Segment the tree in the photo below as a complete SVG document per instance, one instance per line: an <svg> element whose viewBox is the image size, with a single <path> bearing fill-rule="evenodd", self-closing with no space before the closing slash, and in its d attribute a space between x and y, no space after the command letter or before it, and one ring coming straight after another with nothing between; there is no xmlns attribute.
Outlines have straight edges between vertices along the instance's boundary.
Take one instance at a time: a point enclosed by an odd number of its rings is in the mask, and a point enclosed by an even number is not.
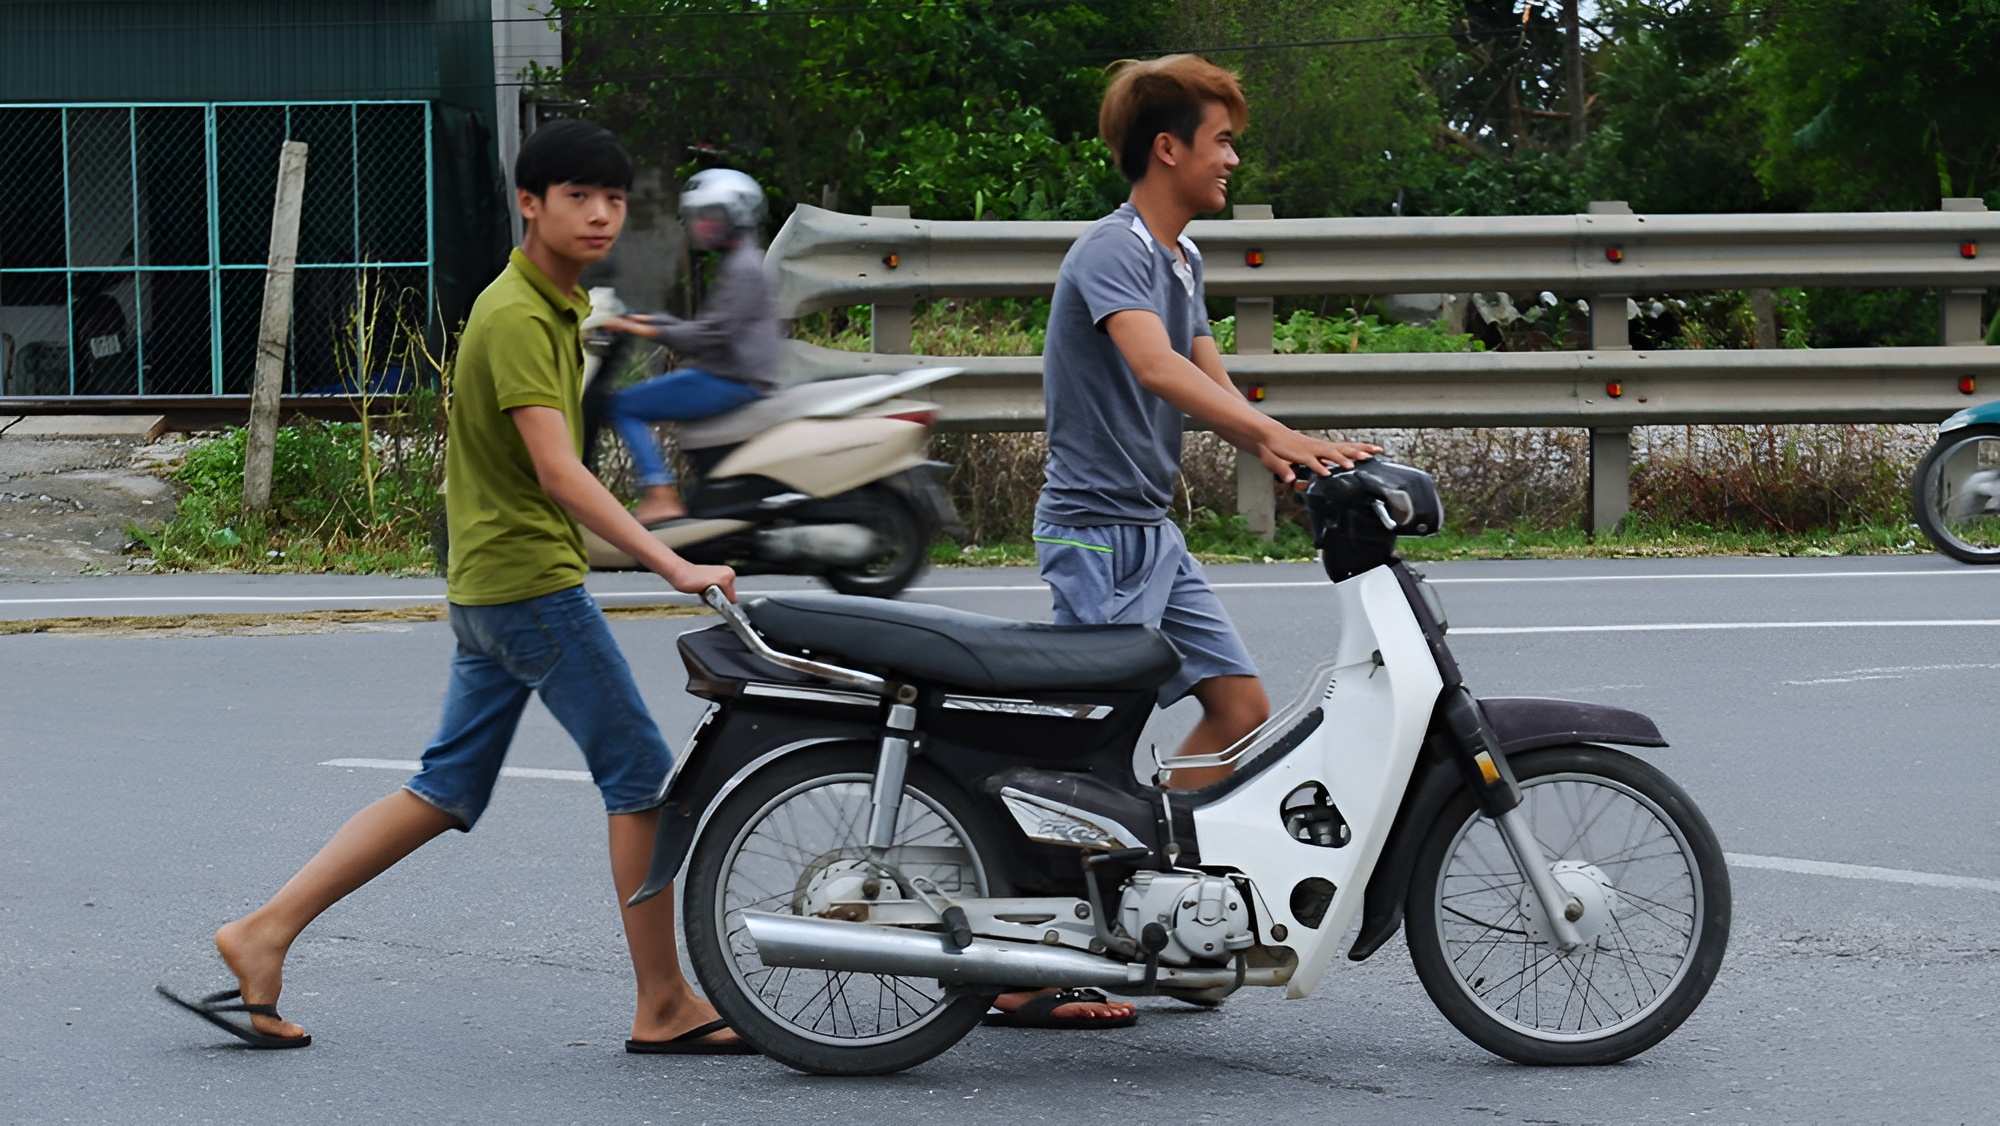
<svg viewBox="0 0 2000 1126"><path fill-rule="evenodd" d="M1735 12L1732 0L1698 0L1670 3L1629 0L1605 5L1600 26L1607 32L1595 84L1601 108L1595 131L1585 147L1590 193L1629 201L1636 210L1663 212L1744 212L1792 206L1795 201L1769 198L1756 174L1764 128L1751 95L1750 74L1742 55L1751 21Z"/></svg>
<svg viewBox="0 0 2000 1126"><path fill-rule="evenodd" d="M1032 180L1052 206L1094 175L1082 159L1092 134L1101 63L1147 5L1095 0L1026 5L949 0L913 5L907 0L862 0L833 10L821 0L779 0L754 4L725 0L554 0L571 49L559 80L644 154L677 170L704 161L740 166L763 180L780 205L832 196L846 209L863 209L876 192L964 218L982 201L1010 204L1022 179Z"/></svg>
<svg viewBox="0 0 2000 1126"><path fill-rule="evenodd" d="M1313 0L1179 0L1169 26L1169 46L1211 50L1211 60L1238 70L1251 103L1251 122L1240 144L1245 161L1231 194L1240 199L1270 203L1281 217L1386 213L1431 148L1439 111L1422 74L1448 46L1450 5L1440 0L1353 0L1335 5Z"/></svg>
<svg viewBox="0 0 2000 1126"><path fill-rule="evenodd" d="M1797 196L1817 209L1935 209L1941 196L1981 196L2000 188L2000 100L1995 98L1993 80L2000 71L2000 5L1990 0L1935 0L1926 4L1882 3L1877 0L1823 0L1817 3L1767 4L1744 51L1753 99L1763 119L1763 152L1756 166L1762 180L1773 192Z"/></svg>

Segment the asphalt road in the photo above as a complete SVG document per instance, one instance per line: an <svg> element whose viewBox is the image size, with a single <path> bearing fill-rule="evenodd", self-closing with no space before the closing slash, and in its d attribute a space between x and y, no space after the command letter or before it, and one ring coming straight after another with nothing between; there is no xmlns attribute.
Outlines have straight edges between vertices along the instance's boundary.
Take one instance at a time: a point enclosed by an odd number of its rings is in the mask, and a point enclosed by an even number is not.
<svg viewBox="0 0 2000 1126"><path fill-rule="evenodd" d="M1737 917L1728 960L1710 998L1677 1035L1641 1058L1606 1070L1537 1070L1501 1063L1464 1040L1430 1007L1399 941L1297 1003L1252 992L1209 1014L1148 1000L1139 1028L1093 1035L981 1031L941 1058L896 1078L837 1082L800 1077L764 1060L673 1060L624 1056L630 984L603 859L600 805L587 783L508 778L477 834L450 835L324 916L294 950L283 1007L318 1040L304 1053L245 1053L149 995L154 982L220 989L207 934L270 892L352 811L401 782L395 770L320 765L336 759L414 760L435 721L451 643L442 624L393 622L297 636L0 636L0 1120L28 1122L614 1121L1101 1122L1991 1122L2000 1016L2000 575L1933 558L1465 564L1429 567L1451 609L1454 648L1479 691L1568 695L1636 708L1655 716L1675 746L1646 754L1694 793L1732 857ZM392 605L437 598L435 582L166 576L0 584L0 616L27 617ZM1328 634L1328 593L1309 567L1215 568L1224 597L1280 696L1293 692ZM677 738L697 716L671 643L693 620L645 617L614 624L664 727ZM935 573L919 597L986 612L1036 618L1047 604L1029 572ZM509 764L575 770L581 760L546 713L531 708ZM659 585L641 576L610 576L592 585L612 604L657 600ZM1185 707L1158 715L1149 737L1171 743L1191 719Z"/></svg>

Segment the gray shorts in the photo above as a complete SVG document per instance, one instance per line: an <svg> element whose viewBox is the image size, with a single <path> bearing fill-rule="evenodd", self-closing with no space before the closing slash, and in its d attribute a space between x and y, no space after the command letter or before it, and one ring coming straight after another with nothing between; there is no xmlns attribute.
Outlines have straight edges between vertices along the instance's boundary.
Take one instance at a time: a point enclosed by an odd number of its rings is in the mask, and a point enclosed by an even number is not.
<svg viewBox="0 0 2000 1126"><path fill-rule="evenodd" d="M1199 682L1221 676L1257 676L1256 669L1245 646L1198 563L1188 551L1179 529L1170 523L1139 525L1068 526L1037 522L1034 533L1041 576L1053 591L1053 618L1056 624L1147 624L1158 627L1184 657L1180 672L1159 691L1162 708L1182 699Z"/></svg>

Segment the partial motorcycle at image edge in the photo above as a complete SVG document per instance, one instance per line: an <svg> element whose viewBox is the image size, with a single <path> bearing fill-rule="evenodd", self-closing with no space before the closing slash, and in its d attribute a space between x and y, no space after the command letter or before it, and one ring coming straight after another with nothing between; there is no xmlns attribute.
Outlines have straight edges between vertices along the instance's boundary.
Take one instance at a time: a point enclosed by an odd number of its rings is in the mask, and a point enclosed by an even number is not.
<svg viewBox="0 0 2000 1126"><path fill-rule="evenodd" d="M672 770L643 901L680 876L688 950L708 998L751 1045L797 1070L829 1074L893 1073L935 1057L972 1031L1001 990L1074 986L1214 1006L1242 987L1272 987L1300 999L1323 984L1339 955L1363 961L1401 930L1429 999L1471 1041L1507 1059L1533 1064L1604 1064L1634 1056L1664 1039L1698 1007L1722 965L1732 900L1721 846L1691 798L1655 766L1617 747L1665 747L1656 724L1634 711L1557 699L1475 697L1447 645L1449 626L1437 592L1395 554L1398 536L1436 533L1444 515L1430 475L1381 459L1315 479L1300 491L1331 587L1294 595L1293 621L1317 623L1325 652L1298 696L1236 744L1208 757L1152 760L1159 771L1231 764L1234 773L1201 791L1167 791L1134 777L1139 737L1180 655L1153 627L1028 624L926 605L808 593L769 596L737 605L707 593L722 623L678 639L690 691L710 704Z"/></svg>
<svg viewBox="0 0 2000 1126"><path fill-rule="evenodd" d="M1916 522L1937 549L1952 558L1970 564L2000 564L2000 399L1959 411L1939 425L1938 438L1914 471L1911 488L1912 507Z"/></svg>

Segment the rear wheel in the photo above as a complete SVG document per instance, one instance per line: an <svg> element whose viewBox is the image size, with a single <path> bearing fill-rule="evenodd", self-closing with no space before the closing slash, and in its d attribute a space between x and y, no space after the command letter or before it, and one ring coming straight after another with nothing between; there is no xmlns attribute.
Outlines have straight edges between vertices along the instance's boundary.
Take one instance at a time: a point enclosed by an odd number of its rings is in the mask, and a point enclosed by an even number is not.
<svg viewBox="0 0 2000 1126"><path fill-rule="evenodd" d="M1418 976L1443 1014L1467 1037L1498 1056L1535 1066L1614 1063L1647 1050L1673 1032L1698 1007L1720 968L1729 932L1732 899L1722 851L1706 821L1685 792L1658 770L1628 754L1592 745L1534 751L1509 760L1522 790L1522 811L1554 868L1556 882L1581 909L1574 922L1584 942L1566 953L1550 941L1542 913L1492 820L1484 816L1469 792L1454 800L1429 831L1419 853L1405 909L1408 943Z"/></svg>
<svg viewBox="0 0 2000 1126"><path fill-rule="evenodd" d="M824 506L814 514L816 519L829 520L828 511L839 511L839 518L863 525L877 536L877 555L863 563L830 571L823 578L836 591L848 595L893 598L909 587L926 570L931 532L928 525L902 496L886 488L870 487Z"/></svg>
<svg viewBox="0 0 2000 1126"><path fill-rule="evenodd" d="M1975 564L2000 563L2000 426L1979 426L1957 431L1941 439L1920 462L1912 481L1912 503L1916 522L1938 549L1958 561Z"/></svg>
<svg viewBox="0 0 2000 1126"><path fill-rule="evenodd" d="M994 992L945 991L936 980L764 966L741 918L745 910L836 917L842 898L919 899L901 880L882 880L863 861L876 755L858 748L796 755L753 776L717 810L694 851L687 879L685 929L691 958L708 999L743 1037L767 1055L803 1072L848 1075L881 1074L910 1068L950 1048L974 1028L988 1008ZM909 765L893 846L899 876L927 881L953 899L1006 894L998 865L1004 840L985 810L925 762ZM871 878L877 882L873 896L860 888Z"/></svg>

